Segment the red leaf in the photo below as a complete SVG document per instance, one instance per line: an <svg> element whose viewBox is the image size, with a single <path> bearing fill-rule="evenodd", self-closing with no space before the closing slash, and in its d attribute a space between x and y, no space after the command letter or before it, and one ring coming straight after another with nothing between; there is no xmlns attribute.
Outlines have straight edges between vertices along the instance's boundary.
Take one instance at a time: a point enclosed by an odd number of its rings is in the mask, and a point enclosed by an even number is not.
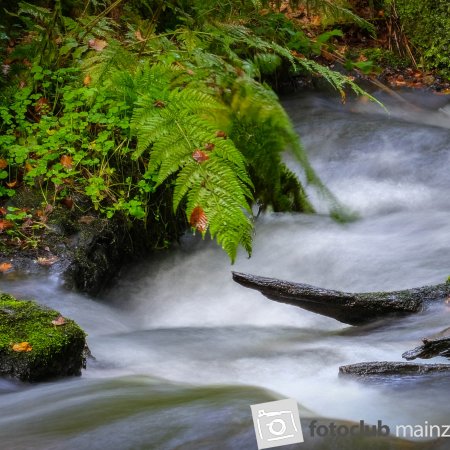
<svg viewBox="0 0 450 450"><path fill-rule="evenodd" d="M189 221L191 226L195 228L202 233L206 231L208 224L208 220L206 215L202 208L200 206L196 206L198 207L195 207L190 216L190 220Z"/></svg>
<svg viewBox="0 0 450 450"><path fill-rule="evenodd" d="M0 159L0 169L4 169L8 166L8 162L4 159Z"/></svg>
<svg viewBox="0 0 450 450"><path fill-rule="evenodd" d="M72 169L73 158L71 156L67 155L62 155L60 159L60 162L63 167L67 169Z"/></svg>
<svg viewBox="0 0 450 450"><path fill-rule="evenodd" d="M227 134L223 131L220 130L216 132L216 137L221 137L225 139L227 138Z"/></svg>
<svg viewBox="0 0 450 450"><path fill-rule="evenodd" d="M62 198L61 202L66 208L70 210L72 209L74 205L74 201L73 201L72 197L69 196Z"/></svg>
<svg viewBox="0 0 450 450"><path fill-rule="evenodd" d="M11 228L15 225L10 221L5 219L0 219L0 232Z"/></svg>
<svg viewBox="0 0 450 450"><path fill-rule="evenodd" d="M12 269L12 264L8 262L2 262L4 263L0 263L0 273L4 273Z"/></svg>
<svg viewBox="0 0 450 450"><path fill-rule="evenodd" d="M192 156L195 161L199 163L201 163L206 161L209 159L209 155L202 151L198 149L197 149L193 152Z"/></svg>
<svg viewBox="0 0 450 450"><path fill-rule="evenodd" d="M205 150L210 151L212 151L214 149L215 145L215 144L208 142L210 143L205 144Z"/></svg>

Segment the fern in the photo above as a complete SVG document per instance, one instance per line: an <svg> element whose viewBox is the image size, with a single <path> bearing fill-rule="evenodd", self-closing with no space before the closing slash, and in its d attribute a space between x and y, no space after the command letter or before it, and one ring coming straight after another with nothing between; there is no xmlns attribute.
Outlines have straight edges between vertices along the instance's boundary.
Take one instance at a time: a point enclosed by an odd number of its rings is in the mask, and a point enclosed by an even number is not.
<svg viewBox="0 0 450 450"><path fill-rule="evenodd" d="M123 109L132 126L121 134L128 147L123 157L132 158L124 172L137 185L127 193L141 210L140 219L152 205L152 196L158 187L172 193L172 209L183 213L192 227L203 235L209 232L234 261L240 245L250 254L253 230L251 205L254 200L277 211L294 211L314 212L299 180L283 163L281 154L289 148L297 158L305 173L306 180L328 198L335 210L340 204L323 184L311 166L290 120L274 92L259 81L263 74L272 73L284 62L293 71L306 71L325 78L345 97L345 89L348 85L357 93L364 92L346 76L336 73L312 60L296 57L295 52L273 33L269 36L254 24L265 1L246 2L209 0L205 2L180 0L148 2L148 7L152 18L128 25L126 36L117 36L118 27L106 14L121 0L116 0L96 17L82 16L75 19L64 18L59 11L23 9L22 14L39 18L40 35L61 61L78 60L84 55L82 67L89 80L90 99L106 97L126 105ZM171 19L175 25L162 34L157 32L159 15L176 11L176 16ZM341 4L326 0L311 1L310 5L327 9L334 14L342 10ZM66 31L59 49L54 43L53 34L45 32L45 27L53 22L58 26L52 33ZM89 48L88 41L94 38L104 40L105 47L97 51ZM230 20L240 7L251 14L244 20ZM123 205L134 206L124 198ZM132 196L144 192L145 196Z"/></svg>
<svg viewBox="0 0 450 450"><path fill-rule="evenodd" d="M234 262L238 246L242 245L249 254L251 253L252 227L250 204L252 200L251 188L252 183L247 173L245 160L232 141L220 135L221 125L217 119L226 108L219 100L196 88L187 87L183 89L178 87L168 90L157 89L158 83L169 87L173 78L172 72L157 65L147 68L144 78L148 83L140 86L142 94L137 100L132 119L132 129L138 140L138 145L135 154L136 158L149 155L148 172L157 174L155 181L157 186L167 181L173 174L177 174L174 187L173 206L175 211L183 202L186 215L192 226L204 235L208 229L211 237L216 239Z"/></svg>

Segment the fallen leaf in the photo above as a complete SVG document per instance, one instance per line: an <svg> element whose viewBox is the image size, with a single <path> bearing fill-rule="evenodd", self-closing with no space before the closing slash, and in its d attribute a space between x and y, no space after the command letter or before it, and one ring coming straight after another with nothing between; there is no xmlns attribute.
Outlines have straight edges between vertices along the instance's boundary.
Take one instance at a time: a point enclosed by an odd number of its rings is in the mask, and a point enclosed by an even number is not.
<svg viewBox="0 0 450 450"><path fill-rule="evenodd" d="M15 180L11 182L7 182L6 185L10 188L14 188L17 184L17 180Z"/></svg>
<svg viewBox="0 0 450 450"><path fill-rule="evenodd" d="M67 209L71 210L73 207L74 203L72 197L67 196L62 199L61 202Z"/></svg>
<svg viewBox="0 0 450 450"><path fill-rule="evenodd" d="M215 144L208 142L210 143L205 144L205 150L210 151L212 151L214 149L215 145Z"/></svg>
<svg viewBox="0 0 450 450"><path fill-rule="evenodd" d="M32 351L32 346L27 342L19 342L21 343L16 343L12 345L12 350L16 352L28 352Z"/></svg>
<svg viewBox="0 0 450 450"><path fill-rule="evenodd" d="M8 162L4 159L0 159L0 169L4 169L8 166Z"/></svg>
<svg viewBox="0 0 450 450"><path fill-rule="evenodd" d="M84 215L86 216L81 216L78 221L80 223L84 224L88 224L88 225L95 221L95 217L94 216Z"/></svg>
<svg viewBox="0 0 450 450"><path fill-rule="evenodd" d="M36 113L40 115L45 113L48 112L49 108L49 104L48 100L44 97L42 97L37 100L37 101L34 108Z"/></svg>
<svg viewBox="0 0 450 450"><path fill-rule="evenodd" d="M8 229L13 228L14 226L13 222L10 221L5 219L0 219L0 232L1 232Z"/></svg>
<svg viewBox="0 0 450 450"><path fill-rule="evenodd" d="M72 169L73 158L71 156L67 155L62 155L60 159L60 162L63 167L67 169Z"/></svg>
<svg viewBox="0 0 450 450"><path fill-rule="evenodd" d="M135 36L138 41L142 42L146 41L145 40L142 35L139 29L135 32Z"/></svg>
<svg viewBox="0 0 450 450"><path fill-rule="evenodd" d="M225 139L227 138L227 134L223 131L220 130L216 132L216 137L220 137Z"/></svg>
<svg viewBox="0 0 450 450"><path fill-rule="evenodd" d="M208 222L207 217L203 209L199 206L195 207L190 216L190 220L189 221L191 226L195 228L202 233L206 231L208 224Z"/></svg>
<svg viewBox="0 0 450 450"><path fill-rule="evenodd" d="M209 159L209 155L202 151L198 149L194 151L192 155L193 158L196 162L201 163L206 161Z"/></svg>
<svg viewBox="0 0 450 450"><path fill-rule="evenodd" d="M83 82L84 86L89 86L91 84L92 80L91 76L89 74L84 77Z"/></svg>
<svg viewBox="0 0 450 450"><path fill-rule="evenodd" d="M89 47L99 52L102 51L108 45L106 41L99 39L93 39L89 40Z"/></svg>
<svg viewBox="0 0 450 450"><path fill-rule="evenodd" d="M154 102L154 106L158 108L163 108L165 107L165 103L163 101L159 100L158 100Z"/></svg>
<svg viewBox="0 0 450 450"><path fill-rule="evenodd" d="M60 326L66 324L66 321L64 317L60 315L56 319L52 320L52 322L51 323L56 326Z"/></svg>
<svg viewBox="0 0 450 450"><path fill-rule="evenodd" d="M7 262L2 262L4 263L0 263L0 273L4 273L8 271L13 267L11 263Z"/></svg>
<svg viewBox="0 0 450 450"><path fill-rule="evenodd" d="M29 228L33 226L34 222L31 218L27 218L21 226L22 229L25 229Z"/></svg>
<svg viewBox="0 0 450 450"><path fill-rule="evenodd" d="M48 257L39 257L37 258L37 262L39 265L46 266L50 266L56 263L59 259L57 256L53 255L52 255Z"/></svg>

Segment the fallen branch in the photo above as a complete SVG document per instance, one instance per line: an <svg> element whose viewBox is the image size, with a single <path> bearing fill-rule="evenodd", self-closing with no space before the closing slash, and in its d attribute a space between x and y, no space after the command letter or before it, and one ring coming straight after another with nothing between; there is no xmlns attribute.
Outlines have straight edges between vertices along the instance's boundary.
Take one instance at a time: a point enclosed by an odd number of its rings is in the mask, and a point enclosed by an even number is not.
<svg viewBox="0 0 450 450"><path fill-rule="evenodd" d="M339 367L339 375L349 375L361 377L372 376L387 376L410 375L420 375L436 373L445 373L450 372L450 364L419 364L400 362L363 362Z"/></svg>
<svg viewBox="0 0 450 450"><path fill-rule="evenodd" d="M294 305L312 312L333 318L341 322L352 325L361 325L379 320L388 316L409 314L421 311L431 302L442 301L450 295L450 284L446 283L433 286L428 286L406 290L390 292L349 293L315 287L307 284L290 282L276 279L235 272L232 272L233 280L246 287L257 290L270 299L279 302Z"/></svg>

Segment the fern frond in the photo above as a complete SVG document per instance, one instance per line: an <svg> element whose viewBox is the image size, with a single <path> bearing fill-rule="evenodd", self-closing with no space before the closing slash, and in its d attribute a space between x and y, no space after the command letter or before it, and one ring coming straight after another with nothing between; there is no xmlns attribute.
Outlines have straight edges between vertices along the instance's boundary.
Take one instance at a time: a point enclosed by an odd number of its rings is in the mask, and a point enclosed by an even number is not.
<svg viewBox="0 0 450 450"><path fill-rule="evenodd" d="M250 206L252 199L251 189L252 183L247 173L245 159L230 139L225 139L218 134L220 113L226 110L226 106L218 99L198 88L190 86L184 88L174 87L163 95L163 100L151 86L158 78L153 75L161 69L150 67L146 76L146 83L140 88L148 93L138 98L132 117L132 128L138 139L137 155L149 155L148 171L156 173L156 185L162 184L175 174L173 205L174 210L180 207L184 199L186 215L192 226L204 234L208 230L234 262L239 244L251 253L252 224L248 216L251 212ZM170 72L165 72L165 84L170 86ZM191 217L194 211L196 219Z"/></svg>
<svg viewBox="0 0 450 450"><path fill-rule="evenodd" d="M49 8L42 7L25 2L19 2L19 8L18 15L28 15L32 17L36 21L40 22L44 24L48 24L51 20L53 16L52 12Z"/></svg>
<svg viewBox="0 0 450 450"><path fill-rule="evenodd" d="M139 64L136 55L129 51L119 42L113 39L110 39L107 46L101 52L93 51L83 60L82 69L85 73L89 74L92 80L92 84L107 80L108 76L112 73L119 71L126 71L131 72L139 67Z"/></svg>

